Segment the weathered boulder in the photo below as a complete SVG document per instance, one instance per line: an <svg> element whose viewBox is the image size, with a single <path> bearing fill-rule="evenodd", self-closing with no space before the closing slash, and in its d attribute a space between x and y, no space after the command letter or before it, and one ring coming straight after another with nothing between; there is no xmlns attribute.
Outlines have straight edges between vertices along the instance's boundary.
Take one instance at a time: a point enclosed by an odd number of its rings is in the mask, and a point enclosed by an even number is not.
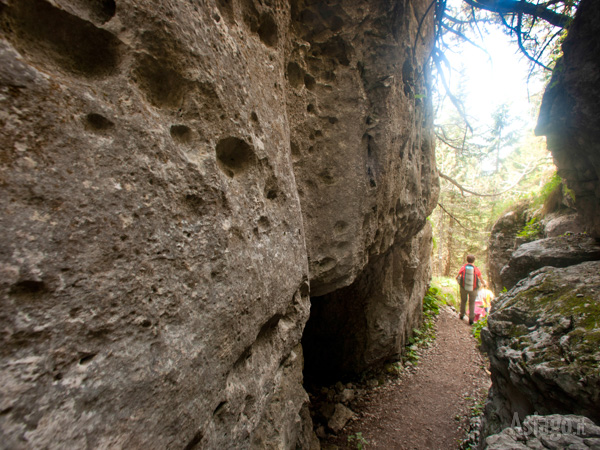
<svg viewBox="0 0 600 450"><path fill-rule="evenodd" d="M337 433L343 429L348 422L355 414L348 408L342 404L338 402L335 406L334 412L328 422L328 427L335 433Z"/></svg>
<svg viewBox="0 0 600 450"><path fill-rule="evenodd" d="M383 299L369 303L369 340L376 361L396 351L406 329L381 334L378 329L411 324L418 316L430 239L418 234L436 201L437 185L431 136L431 113L424 64L432 45L433 13L421 21L429 3L424 0L340 2L223 0L205 2L42 0L1 0L0 5L0 112L2 156L0 160L0 284L2 333L0 419L2 445L10 448L77 447L140 448L309 448L314 442L302 381L303 352L299 344L309 313L309 269L315 294L356 283L357 276L368 272L373 292L361 290L359 295ZM402 275L402 294L391 294L392 274ZM416 255L423 267L413 267Z"/></svg>
<svg viewBox="0 0 600 450"><path fill-rule="evenodd" d="M485 441L484 450L504 450L509 449L513 450L544 449L569 449L594 450L600 448L600 427L584 416L555 414L546 416L539 416L535 415L526 417L522 422L517 418L509 429L508 427L500 433L487 437Z"/></svg>
<svg viewBox="0 0 600 450"><path fill-rule="evenodd" d="M567 214L551 214L544 218L543 223L545 237L557 237L567 234L577 234L582 233L585 231L579 218L578 214L572 212Z"/></svg>
<svg viewBox="0 0 600 450"><path fill-rule="evenodd" d="M583 234L567 235L551 238L542 239L522 244L513 252L507 265L504 266L500 274L500 285L510 290L520 280L527 277L530 273L544 266L565 267L587 261L600 260L600 241Z"/></svg>
<svg viewBox="0 0 600 450"><path fill-rule="evenodd" d="M563 268L545 267L535 272L497 300L488 319L488 328L484 328L481 333L483 347L490 357L492 387L486 408L483 436L493 434L510 425L516 412L521 420L534 413L545 414L578 414L588 417L596 422L600 421L600 411L597 406L600 399L600 373L598 369L600 357L600 262L594 261Z"/></svg>
<svg viewBox="0 0 600 450"><path fill-rule="evenodd" d="M600 3L594 0L582 0L578 6L577 13L562 47L564 55L557 65L542 101L536 133L547 137L547 145L552 154L560 176L567 180L568 187L574 191L576 208L587 230L596 237L600 236L600 125L598 121L600 114L600 34L597 27L600 22Z"/></svg>
<svg viewBox="0 0 600 450"><path fill-rule="evenodd" d="M493 226L490 235L488 258L488 276L491 287L493 291L498 293L502 291L503 287L503 283L500 274L503 268L508 262L517 245L518 240L517 235L523 228L529 219L528 207L528 203L520 203L514 208L500 217Z"/></svg>

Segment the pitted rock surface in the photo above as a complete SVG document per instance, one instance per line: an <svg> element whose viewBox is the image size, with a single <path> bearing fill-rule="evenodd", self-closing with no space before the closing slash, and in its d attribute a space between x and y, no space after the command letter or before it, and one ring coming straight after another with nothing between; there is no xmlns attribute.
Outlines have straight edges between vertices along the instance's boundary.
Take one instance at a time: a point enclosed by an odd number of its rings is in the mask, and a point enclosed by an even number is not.
<svg viewBox="0 0 600 450"><path fill-rule="evenodd" d="M504 266L508 263L513 252L518 245L518 234L530 219L526 203L521 203L511 210L502 215L493 226L490 234L488 264L488 269L490 283L493 291L499 293L504 287L500 274Z"/></svg>
<svg viewBox="0 0 600 450"><path fill-rule="evenodd" d="M1 0L0 5L0 98L1 106L0 209L0 277L2 348L0 355L2 445L11 448L42 448L48 445L67 448L309 448L316 445L302 382L303 353L299 344L309 313L310 288L320 294L352 283L376 258L413 243L436 202L437 184L431 140L431 112L424 63L433 43L433 14L426 17L416 40L417 27L429 4L426 0L337 2L225 0L190 2L126 0ZM406 310L415 311L426 287L419 282Z"/></svg>

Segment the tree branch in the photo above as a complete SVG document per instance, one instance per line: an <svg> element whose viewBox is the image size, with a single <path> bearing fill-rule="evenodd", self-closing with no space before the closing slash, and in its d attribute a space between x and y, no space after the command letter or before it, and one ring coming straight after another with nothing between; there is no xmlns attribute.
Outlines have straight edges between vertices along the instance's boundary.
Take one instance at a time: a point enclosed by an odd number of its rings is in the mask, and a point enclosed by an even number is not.
<svg viewBox="0 0 600 450"><path fill-rule="evenodd" d="M467 231L473 233L487 233L487 232L475 230L472 230L463 225L455 216L446 210L442 204L438 202L438 206L447 214L455 220L457 224Z"/></svg>
<svg viewBox="0 0 600 450"><path fill-rule="evenodd" d="M465 112L462 104L452 93L446 80L441 64L442 61L448 65L449 63L443 54L437 48L433 54L432 53L432 58L440 76L441 81L448 96L456 108L458 112L464 121L469 130L473 133L473 129L469 122Z"/></svg>
<svg viewBox="0 0 600 450"><path fill-rule="evenodd" d="M523 14L540 18L557 27L564 28L570 23L571 19L568 15L558 13L543 6L524 1L512 0L463 0L468 4L474 7L503 15L506 14Z"/></svg>
<svg viewBox="0 0 600 450"><path fill-rule="evenodd" d="M522 53L531 61L549 71L551 71L551 69L542 63L537 59L531 56L525 48L522 41L522 33L521 29L522 25L522 15L520 12L518 15L518 24L516 28L517 40L518 45Z"/></svg>
<svg viewBox="0 0 600 450"><path fill-rule="evenodd" d="M535 165L531 169L528 167L510 187L500 192L492 194L486 194L478 193L466 188L456 181L450 177L440 172L439 171L439 176L444 179L455 185L460 190L462 196L466 192L473 195L481 197L493 197L501 195L512 190L522 181L524 177L528 175L538 168L540 166L550 161L543 159L537 161Z"/></svg>

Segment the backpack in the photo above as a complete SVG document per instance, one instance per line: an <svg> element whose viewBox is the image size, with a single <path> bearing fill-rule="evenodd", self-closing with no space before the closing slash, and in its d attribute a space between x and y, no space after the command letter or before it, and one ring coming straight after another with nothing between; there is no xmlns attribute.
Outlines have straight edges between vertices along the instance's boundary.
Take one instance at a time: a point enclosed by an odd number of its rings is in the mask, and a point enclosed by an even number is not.
<svg viewBox="0 0 600 450"><path fill-rule="evenodd" d="M474 274L474 266L468 263L465 267L464 275L462 281L462 286L466 292L471 292L473 291L474 279L475 275ZM477 280L477 284L478 282L480 280Z"/></svg>

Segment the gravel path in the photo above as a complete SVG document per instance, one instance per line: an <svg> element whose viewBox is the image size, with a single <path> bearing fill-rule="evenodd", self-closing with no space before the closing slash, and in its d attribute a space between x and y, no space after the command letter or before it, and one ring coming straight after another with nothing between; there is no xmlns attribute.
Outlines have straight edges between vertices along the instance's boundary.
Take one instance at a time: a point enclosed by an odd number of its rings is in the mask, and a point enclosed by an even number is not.
<svg viewBox="0 0 600 450"><path fill-rule="evenodd" d="M388 380L384 385L372 389L354 405L355 417L337 437L327 439L322 442L323 449L346 448L357 448L355 444L349 446L347 437L360 432L366 441L365 449L406 449L441 450L458 449L461 440L465 438L471 408L477 400L484 398L490 385L485 359L476 348L476 342L471 333L471 328L466 321L459 320L458 315L448 307L439 314L436 325L436 340L431 347L422 351L419 363L415 368L408 370L400 378Z"/></svg>

